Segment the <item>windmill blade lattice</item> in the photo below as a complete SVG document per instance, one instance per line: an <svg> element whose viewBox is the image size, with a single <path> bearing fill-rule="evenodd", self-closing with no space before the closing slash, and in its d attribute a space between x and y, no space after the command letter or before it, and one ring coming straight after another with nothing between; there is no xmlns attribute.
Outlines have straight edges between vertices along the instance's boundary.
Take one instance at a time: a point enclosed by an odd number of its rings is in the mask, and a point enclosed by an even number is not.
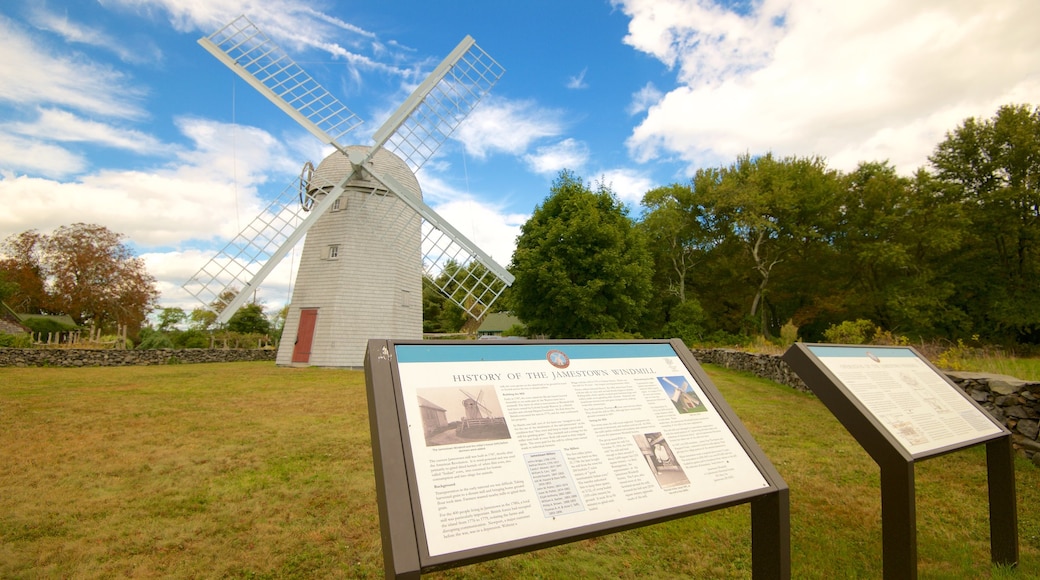
<svg viewBox="0 0 1040 580"><path fill-rule="evenodd" d="M333 194L328 195L317 204L308 192L308 187L317 187L332 192L335 185L329 182L318 183L316 175L306 172L290 184L257 216L238 234L182 286L205 305L224 304L217 308L223 323L237 308L233 302L247 300L249 292L240 292L251 287L251 283L265 266L273 268L281 258L278 254L280 250L288 251L299 241L301 226L308 219L313 220L320 216L320 209L334 200ZM229 292L238 292L232 301L227 300Z"/></svg>
<svg viewBox="0 0 1040 580"><path fill-rule="evenodd" d="M199 44L324 143L332 145L343 151L339 143L345 135L361 124L362 120L341 103L292 60L281 48L244 16L240 16L208 37L198 40Z"/></svg>
<svg viewBox="0 0 1040 580"><path fill-rule="evenodd" d="M467 36L424 81L374 135L375 143L372 150L383 147L391 151L406 162L413 172L417 172L465 119L504 74L504 68L479 47L471 37Z"/></svg>

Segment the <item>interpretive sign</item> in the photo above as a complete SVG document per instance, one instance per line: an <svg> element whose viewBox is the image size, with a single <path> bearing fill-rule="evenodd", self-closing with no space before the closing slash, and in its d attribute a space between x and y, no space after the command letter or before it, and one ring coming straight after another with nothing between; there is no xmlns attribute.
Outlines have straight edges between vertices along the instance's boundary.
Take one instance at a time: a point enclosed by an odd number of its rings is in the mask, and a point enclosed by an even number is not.
<svg viewBox="0 0 1040 580"><path fill-rule="evenodd" d="M366 366L387 573L399 577L496 557L747 502L753 506L753 559L759 576L788 577L789 564L787 487L683 345L661 341L615 342L419 342L370 341ZM394 516L392 506L403 501L411 506Z"/></svg>
<svg viewBox="0 0 1040 580"><path fill-rule="evenodd" d="M851 346L807 345L808 351L826 368L881 426L885 428L907 453L915 457L927 456L950 449L972 445L1004 434L1005 429L959 389L945 378L909 347L890 347L886 348Z"/></svg>
<svg viewBox="0 0 1040 580"><path fill-rule="evenodd" d="M1015 564L1018 558L1016 509L1011 433L912 348L897 346L858 346L797 343L782 357L880 466L881 478L884 572L886 578L916 578L916 517L913 467L915 461L986 443L990 509L991 553L994 563Z"/></svg>

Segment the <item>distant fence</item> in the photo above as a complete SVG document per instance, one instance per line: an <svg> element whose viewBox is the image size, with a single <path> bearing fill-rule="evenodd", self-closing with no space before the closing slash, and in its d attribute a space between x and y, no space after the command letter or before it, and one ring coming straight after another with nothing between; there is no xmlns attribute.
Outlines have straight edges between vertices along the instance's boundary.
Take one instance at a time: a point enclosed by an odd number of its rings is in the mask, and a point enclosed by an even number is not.
<svg viewBox="0 0 1040 580"><path fill-rule="evenodd" d="M81 349L68 348L56 349L30 349L0 348L0 367L24 367L41 366L64 367L117 366L135 366L192 363L232 362L251 361L274 361L277 352L273 349L153 349L137 350Z"/></svg>
<svg viewBox="0 0 1040 580"><path fill-rule="evenodd" d="M1027 381L1003 375L980 373L945 371L946 375L975 401L1012 432L1012 442L1016 449L1040 468L1040 442L1037 435L1040 430L1040 382ZM812 392L778 355L752 353L728 349L694 349L690 351L699 362L713 364L734 370L744 371L804 392Z"/></svg>

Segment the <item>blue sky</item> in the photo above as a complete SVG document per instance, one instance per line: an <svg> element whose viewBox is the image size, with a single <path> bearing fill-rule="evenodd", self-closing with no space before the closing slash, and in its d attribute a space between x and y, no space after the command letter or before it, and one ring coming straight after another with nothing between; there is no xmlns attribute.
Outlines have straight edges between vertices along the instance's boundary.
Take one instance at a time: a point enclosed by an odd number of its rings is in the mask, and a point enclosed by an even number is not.
<svg viewBox="0 0 1040 580"><path fill-rule="evenodd" d="M247 15L366 123L350 136L362 145L414 87L467 33L507 71L488 97L418 177L428 203L506 266L519 228L545 196L561 168L607 184L639 214L638 200L649 188L688 180L698 168L731 163L738 154L821 155L836 169L851 170L860 161L889 160L905 175L922 166L942 136L968 116L990 117L1003 103L1040 104L1040 3L1017 0L965 1L933 0L838 2L827 0L765 0L761 2L713 2L709 0L425 1L346 2L282 0L32 0L0 4L0 219L0 238L29 229L44 231L83 220L123 233L159 281L163 305L196 306L179 286L297 175L305 161L319 162L329 151L195 43L241 13ZM274 273L260 295L272 309L288 300L292 259Z"/></svg>

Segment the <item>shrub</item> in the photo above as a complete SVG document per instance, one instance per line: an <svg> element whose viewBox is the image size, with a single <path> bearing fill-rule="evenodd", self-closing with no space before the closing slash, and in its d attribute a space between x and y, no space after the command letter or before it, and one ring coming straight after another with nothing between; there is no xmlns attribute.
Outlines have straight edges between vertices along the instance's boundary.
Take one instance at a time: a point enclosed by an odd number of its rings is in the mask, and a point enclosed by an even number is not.
<svg viewBox="0 0 1040 580"><path fill-rule="evenodd" d="M8 334L0 333L0 347L17 348L32 348L32 338L27 334Z"/></svg>
<svg viewBox="0 0 1040 580"><path fill-rule="evenodd" d="M790 320L780 328L779 346L786 348L790 346L799 340L798 333L799 328L794 324L792 320Z"/></svg>
<svg viewBox="0 0 1040 580"><path fill-rule="evenodd" d="M833 325L824 331L824 336L827 342L838 344L866 344L871 341L877 330L877 328L872 321L864 319L859 319L855 321L845 321L837 325Z"/></svg>
<svg viewBox="0 0 1040 580"><path fill-rule="evenodd" d="M147 327L141 329L139 336L140 342L136 348L141 350L154 349L170 349L174 348L173 342L167 334Z"/></svg>
<svg viewBox="0 0 1040 580"><path fill-rule="evenodd" d="M515 324L502 331L502 336L507 337L527 337L529 333L525 325L519 324Z"/></svg>
<svg viewBox="0 0 1040 580"><path fill-rule="evenodd" d="M671 320L663 327L662 332L666 338L679 338L687 345L694 344L704 339L705 333L704 323L706 319L703 309L698 301L693 299L689 299L673 307L670 314Z"/></svg>

